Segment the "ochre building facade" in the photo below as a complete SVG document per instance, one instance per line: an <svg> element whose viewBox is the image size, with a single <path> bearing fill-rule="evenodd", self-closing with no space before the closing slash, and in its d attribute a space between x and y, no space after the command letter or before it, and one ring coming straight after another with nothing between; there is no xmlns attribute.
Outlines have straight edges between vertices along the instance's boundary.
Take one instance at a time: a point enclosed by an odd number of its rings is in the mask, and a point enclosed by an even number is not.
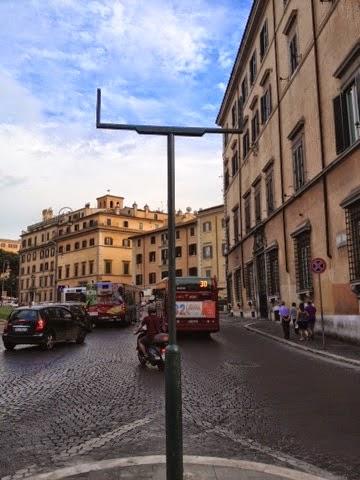
<svg viewBox="0 0 360 480"><path fill-rule="evenodd" d="M255 0L253 4L217 119L219 126L241 128L242 134L224 136L223 158L224 172L224 195L228 249L227 262L227 279L228 295L236 315L272 318L272 307L282 299L287 303L312 299L319 310L319 292L318 275L311 272L311 259L322 257L328 266L321 278L326 331L360 341L359 299L360 295L360 12L358 1L278 0Z"/></svg>
<svg viewBox="0 0 360 480"><path fill-rule="evenodd" d="M225 252L224 205L219 205L192 213L178 214L176 225L176 273L177 277L193 276L216 277L220 291L220 296L225 296ZM163 227L153 231L149 231L132 236L133 244L134 283L144 289L153 287L164 278L168 276L168 243L167 228Z"/></svg>
<svg viewBox="0 0 360 480"><path fill-rule="evenodd" d="M74 211L68 208L61 210L55 217L51 209L43 210L43 220L36 224L28 226L21 236L19 291L19 303L53 301L59 299L59 291L62 286L79 286L102 281L132 284L132 241L128 238L138 232L156 229L164 225L168 215L159 211L152 211L146 204L142 210L135 203L130 207L125 207L123 197L106 195L98 198L96 208L91 208L89 204Z"/></svg>
<svg viewBox="0 0 360 480"><path fill-rule="evenodd" d="M15 254L19 252L21 244L20 240L2 239L0 239L0 249L6 251L6 252L15 253Z"/></svg>

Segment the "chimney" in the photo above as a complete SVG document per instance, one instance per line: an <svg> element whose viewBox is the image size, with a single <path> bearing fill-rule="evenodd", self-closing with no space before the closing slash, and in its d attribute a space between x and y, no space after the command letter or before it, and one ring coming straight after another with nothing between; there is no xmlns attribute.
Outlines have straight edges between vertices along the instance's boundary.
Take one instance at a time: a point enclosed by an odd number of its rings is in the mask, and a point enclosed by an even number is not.
<svg viewBox="0 0 360 480"><path fill-rule="evenodd" d="M132 206L133 210L133 215L136 216L137 214L137 210L138 206L136 202L134 202Z"/></svg>

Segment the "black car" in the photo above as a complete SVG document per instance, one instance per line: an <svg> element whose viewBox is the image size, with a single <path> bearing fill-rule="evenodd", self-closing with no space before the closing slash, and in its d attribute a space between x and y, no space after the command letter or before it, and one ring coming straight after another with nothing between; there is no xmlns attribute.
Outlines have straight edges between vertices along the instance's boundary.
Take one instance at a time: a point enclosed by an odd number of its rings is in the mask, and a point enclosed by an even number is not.
<svg viewBox="0 0 360 480"><path fill-rule="evenodd" d="M83 343L87 334L87 330L83 322L78 319L68 308L56 305L45 305L41 306L27 307L18 308L12 311L5 326L2 337L4 345L6 350L13 350L16 345L23 344L32 344L39 345L44 350L48 350L52 349L55 343L74 341L79 344Z"/></svg>
<svg viewBox="0 0 360 480"><path fill-rule="evenodd" d="M88 314L86 307L83 303L75 302L68 302L64 303L52 304L52 306L61 306L66 308L70 310L74 317L80 322L82 322L85 328L90 333L93 329L93 323L92 319Z"/></svg>

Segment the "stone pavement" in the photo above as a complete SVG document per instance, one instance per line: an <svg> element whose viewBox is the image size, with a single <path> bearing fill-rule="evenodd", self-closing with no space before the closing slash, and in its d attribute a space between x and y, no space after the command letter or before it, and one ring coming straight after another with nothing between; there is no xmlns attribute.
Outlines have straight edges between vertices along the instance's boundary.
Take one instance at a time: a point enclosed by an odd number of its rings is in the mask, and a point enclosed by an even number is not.
<svg viewBox="0 0 360 480"><path fill-rule="evenodd" d="M327 480L322 477L317 476L300 471L262 463L240 460L212 457L184 456L184 480L312 480ZM80 464L32 477L28 480L58 480L62 479L73 480L116 480L120 479L155 480L166 480L166 473L165 456L150 456L123 458Z"/></svg>
<svg viewBox="0 0 360 480"><path fill-rule="evenodd" d="M246 328L251 331L258 333L273 339L316 354L328 357L335 360L340 361L354 365L360 366L360 345L344 341L330 337L325 337L325 349L323 349L321 332L317 332L314 339L310 340L300 341L299 336L295 334L293 327L290 328L290 340L285 340L283 337L283 332L281 324L277 321L262 320L258 320L247 324Z"/></svg>

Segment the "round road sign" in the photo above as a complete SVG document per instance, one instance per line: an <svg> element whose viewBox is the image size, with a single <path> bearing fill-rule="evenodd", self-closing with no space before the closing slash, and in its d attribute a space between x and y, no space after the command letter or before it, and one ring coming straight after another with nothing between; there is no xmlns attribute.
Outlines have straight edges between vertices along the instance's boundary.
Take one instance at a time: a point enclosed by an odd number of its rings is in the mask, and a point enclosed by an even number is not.
<svg viewBox="0 0 360 480"><path fill-rule="evenodd" d="M324 259L320 258L315 258L311 260L311 269L313 273L317 273L319 274L323 273L326 269L326 262Z"/></svg>

